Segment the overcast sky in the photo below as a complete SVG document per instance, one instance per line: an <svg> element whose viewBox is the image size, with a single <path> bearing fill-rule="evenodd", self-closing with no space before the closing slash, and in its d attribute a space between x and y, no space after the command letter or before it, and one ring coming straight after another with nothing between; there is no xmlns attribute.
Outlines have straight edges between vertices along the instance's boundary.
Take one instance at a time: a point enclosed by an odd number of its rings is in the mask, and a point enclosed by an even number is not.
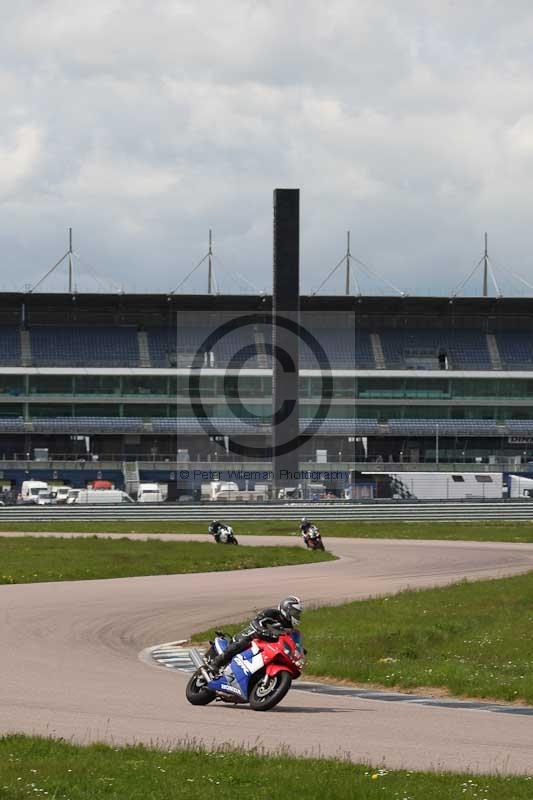
<svg viewBox="0 0 533 800"><path fill-rule="evenodd" d="M272 191L275 186L301 188L302 291L314 290L344 252L346 230L351 229L353 254L408 293L447 293L467 275L482 254L483 232L489 230L489 248L504 293L533 293L508 277L514 271L533 284L533 8L527 0L456 2L441 0L186 0L93 0L89 3L21 0L0 5L0 204L1 290L21 289L37 280L66 250L68 226L74 228L74 247L83 260L77 266L125 289L164 291L174 288L206 253L208 229L213 229L217 276L222 291L271 288L272 238ZM206 274L201 268L185 286L192 291L205 290ZM383 284L360 278L364 293L387 292ZM327 286L328 291L344 291L340 271ZM98 288L91 277L78 275L79 288ZM49 287L66 286L65 274ZM471 283L471 293L479 293L480 279Z"/></svg>

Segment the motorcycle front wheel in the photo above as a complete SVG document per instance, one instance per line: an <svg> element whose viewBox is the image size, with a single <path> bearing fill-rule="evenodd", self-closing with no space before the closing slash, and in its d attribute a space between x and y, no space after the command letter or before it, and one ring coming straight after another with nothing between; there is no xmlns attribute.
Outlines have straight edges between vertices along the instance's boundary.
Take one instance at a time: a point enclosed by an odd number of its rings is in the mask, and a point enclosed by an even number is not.
<svg viewBox="0 0 533 800"><path fill-rule="evenodd" d="M206 705L213 701L216 697L215 693L205 686L205 681L201 674L197 672L190 679L186 688L186 697L189 702L194 705Z"/></svg>
<svg viewBox="0 0 533 800"><path fill-rule="evenodd" d="M249 697L249 704L252 709L258 711L265 711L270 709L277 705L285 696L291 687L292 682L292 678L288 671L284 670L279 672L274 676L265 675L258 681L254 685Z"/></svg>

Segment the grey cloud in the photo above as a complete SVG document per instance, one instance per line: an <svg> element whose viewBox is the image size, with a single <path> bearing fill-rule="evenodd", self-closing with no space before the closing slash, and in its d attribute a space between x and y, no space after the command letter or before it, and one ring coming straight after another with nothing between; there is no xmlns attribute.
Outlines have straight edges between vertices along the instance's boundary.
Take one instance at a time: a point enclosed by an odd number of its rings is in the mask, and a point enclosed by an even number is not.
<svg viewBox="0 0 533 800"><path fill-rule="evenodd" d="M2 289L34 281L63 252L68 225L75 227L75 242L86 261L127 289L169 290L205 254L208 228L213 227L222 289L239 287L234 271L262 289L270 285L272 188L290 185L302 188L302 289L312 290L342 254L346 229L351 228L354 252L408 292L448 292L478 259L484 229L490 230L493 259L533 279L529 248L529 207L533 170L533 96L531 40L533 16L529 3L515 0L504 6L486 0L473 6L417 0L377 2L266 0L144 2L96 1L87 6L57 2L23 2L0 19L0 98L3 118L0 133L0 243L3 265ZM206 276L196 275L189 287L203 289ZM379 287L362 279L365 292ZM341 276L329 288L342 290Z"/></svg>

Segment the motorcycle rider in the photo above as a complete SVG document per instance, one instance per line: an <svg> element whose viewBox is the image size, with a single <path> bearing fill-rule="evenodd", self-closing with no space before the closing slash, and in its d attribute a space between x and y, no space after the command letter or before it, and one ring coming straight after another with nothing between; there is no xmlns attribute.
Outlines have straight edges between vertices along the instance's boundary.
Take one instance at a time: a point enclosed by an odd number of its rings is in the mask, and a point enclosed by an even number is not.
<svg viewBox="0 0 533 800"><path fill-rule="evenodd" d="M234 636L231 642L223 653L218 655L214 658L208 660L208 665L215 674L220 672L236 655L249 648L251 641L255 638L260 638L266 641L275 642L284 631L296 628L300 621L303 608L302 600L295 596L289 596L281 600L277 608L267 608L258 613L251 621L249 625Z"/></svg>
<svg viewBox="0 0 533 800"><path fill-rule="evenodd" d="M226 527L223 523L218 520L213 520L209 526L208 532L214 536L216 542L218 543L220 539L220 534L222 530Z"/></svg>
<svg viewBox="0 0 533 800"><path fill-rule="evenodd" d="M305 543L307 544L308 536L309 536L309 532L313 524L307 517L302 517L300 527L300 531Z"/></svg>

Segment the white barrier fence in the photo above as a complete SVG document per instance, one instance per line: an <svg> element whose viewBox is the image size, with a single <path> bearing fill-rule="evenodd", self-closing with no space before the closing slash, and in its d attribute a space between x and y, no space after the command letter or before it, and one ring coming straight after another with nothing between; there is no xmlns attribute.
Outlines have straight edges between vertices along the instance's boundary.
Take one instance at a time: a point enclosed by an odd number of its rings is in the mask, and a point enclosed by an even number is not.
<svg viewBox="0 0 533 800"><path fill-rule="evenodd" d="M36 507L10 506L0 507L0 522L17 522L44 523L50 521L89 520L174 521L209 521L217 517L230 520L296 520L305 515L317 520L390 521L402 522L430 520L533 520L533 501L487 501L483 502L465 501L461 502L431 502L417 503L401 502L348 504L340 503L320 503L276 505L242 505L232 504L190 505L166 504L146 506L105 506L101 505L76 507L68 506Z"/></svg>

